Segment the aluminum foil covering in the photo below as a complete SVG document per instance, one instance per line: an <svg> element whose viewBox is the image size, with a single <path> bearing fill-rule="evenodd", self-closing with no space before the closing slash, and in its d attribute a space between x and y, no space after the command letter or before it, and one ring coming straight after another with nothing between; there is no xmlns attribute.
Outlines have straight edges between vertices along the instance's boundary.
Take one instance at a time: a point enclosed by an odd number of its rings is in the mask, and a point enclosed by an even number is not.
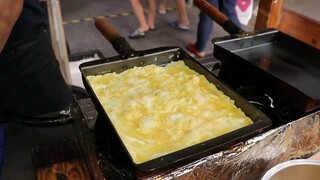
<svg viewBox="0 0 320 180"><path fill-rule="evenodd" d="M274 166L282 162L294 159L304 158L311 155L315 152L319 150L320 146L320 118L319 120L320 111L318 111L287 124L281 126L275 129L270 130L260 135L248 140L242 144L239 144L227 150L211 155L189 164L183 166L170 172L149 178L149 180L170 179L184 180L197 179L210 180L214 179L221 180L233 180L244 179L248 180L253 179L260 179L266 172Z"/></svg>
<svg viewBox="0 0 320 180"><path fill-rule="evenodd" d="M146 180L166 180L170 179L181 180L209 180L207 179L214 180L236 180L240 179L251 180L256 180L261 178L269 169L282 162L294 159L299 159L308 158L316 152L320 151L320 111L318 111L287 124L281 126L254 137L241 144L236 145L229 149L206 157L168 172L148 178ZM90 99L86 99L79 102L81 108L86 109L84 115L85 113L86 125L92 130L97 114ZM102 173L100 169L96 167L90 169L94 173ZM105 179L95 176L93 176L97 179Z"/></svg>
<svg viewBox="0 0 320 180"><path fill-rule="evenodd" d="M170 179L181 180L216 180L239 180L237 179L253 180L260 179L269 169L282 162L294 159L306 158L312 155L316 152L320 150L320 118L319 120L320 111L319 111L269 131L250 139L243 143L236 145L229 149L206 157L168 172L148 178L146 180L166 180ZM79 102L81 108L84 108L85 122L89 129L93 129L97 114L90 99L86 99ZM205 61L201 61L200 63L209 69L212 69L213 63L212 58ZM97 172L101 173L101 169L95 167L91 169L94 179L104 179L97 176ZM112 179L111 177L106 179Z"/></svg>

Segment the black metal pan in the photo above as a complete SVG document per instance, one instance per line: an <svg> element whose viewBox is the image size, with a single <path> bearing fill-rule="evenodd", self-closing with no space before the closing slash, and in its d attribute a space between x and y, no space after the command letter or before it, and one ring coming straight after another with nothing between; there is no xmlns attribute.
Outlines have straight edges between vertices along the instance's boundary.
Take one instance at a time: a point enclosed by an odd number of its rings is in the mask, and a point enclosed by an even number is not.
<svg viewBox="0 0 320 180"><path fill-rule="evenodd" d="M213 53L216 58L221 60L222 64L227 64L239 73L243 73L243 77L254 79L256 82L263 81L274 89L276 94L285 101L302 112L309 112L320 108L320 50L275 29L268 29L250 32L249 33L244 31L229 20L229 19L213 6L204 0L194 0L195 4L202 10L206 12L210 17L224 28L231 36L217 38L212 40L214 47Z"/></svg>
<svg viewBox="0 0 320 180"><path fill-rule="evenodd" d="M110 42L120 55L118 56L93 61L81 64L79 67L83 78L83 82L101 118L104 123L108 123L109 128L114 132L115 136L112 140L116 140L121 143L125 153L124 156L128 157L126 164L131 165L135 170L144 173L138 173L134 176L141 176L141 174L152 174L152 172L157 172L170 169L193 161L219 151L223 150L258 134L270 128L271 126L271 121L269 118L234 91L220 81L209 71L182 49L178 47L162 47L140 51L136 51L130 47L126 40L117 33L114 28L109 25L105 20L96 20L96 26L100 31ZM115 72L119 73L135 66L144 66L152 64L163 66L173 61L177 61L182 59L188 67L203 75L211 82L216 85L218 89L235 101L235 105L240 108L241 108L244 113L253 120L253 124L229 133L207 141L163 156L140 164L135 164L129 154L125 147L122 143L120 138L117 134L107 114L104 110L99 100L95 94L87 78L88 76Z"/></svg>

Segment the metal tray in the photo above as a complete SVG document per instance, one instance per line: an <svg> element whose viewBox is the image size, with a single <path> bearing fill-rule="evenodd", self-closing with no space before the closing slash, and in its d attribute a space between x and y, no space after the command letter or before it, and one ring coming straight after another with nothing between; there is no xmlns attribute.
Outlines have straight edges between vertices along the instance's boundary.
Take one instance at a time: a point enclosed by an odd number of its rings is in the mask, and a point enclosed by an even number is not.
<svg viewBox="0 0 320 180"><path fill-rule="evenodd" d="M185 164L219 151L223 150L229 147L256 135L268 129L271 125L271 120L265 115L231 89L218 80L214 75L179 47L164 47L141 51L142 56L135 57L124 59L120 56L117 56L105 59L93 61L81 64L79 68L82 74L84 84L100 116L112 127L112 131L116 131L98 99L86 77L91 75L95 75L115 72L119 73L136 66L144 66L152 64L160 66L164 66L172 61L183 60L188 67L205 76L208 80L210 82L216 85L218 89L235 101L235 105L240 108L246 115L252 119L254 123L250 125L226 134L195 145L140 164L135 164L130 156L129 152L125 148L123 144L122 145L131 164L137 169L144 171L153 171L161 169L166 169L176 167L179 165ZM115 132L117 141L121 141L120 137Z"/></svg>
<svg viewBox="0 0 320 180"><path fill-rule="evenodd" d="M267 29L250 32L246 32L232 22L229 18L208 2L204 0L195 0L194 2L197 7L204 12L227 31L231 36L213 39L214 49L214 56L230 67L233 67L233 70L239 72L236 76L240 75L241 73L247 75L242 79L248 79L253 80L259 78L267 83L271 81L270 85L277 90L278 95L297 109L304 112L309 112L318 109L320 106L320 55L320 50L275 29Z"/></svg>
<svg viewBox="0 0 320 180"><path fill-rule="evenodd" d="M234 35L230 36L217 38L212 40L214 46L213 55L223 63L230 65L235 70L240 73L245 74L245 77L264 80L268 79L278 95L293 106L304 112L308 112L316 109L320 107L320 50L306 44L294 38L275 29L268 29L260 31L256 31L246 36L242 36L238 37Z"/></svg>

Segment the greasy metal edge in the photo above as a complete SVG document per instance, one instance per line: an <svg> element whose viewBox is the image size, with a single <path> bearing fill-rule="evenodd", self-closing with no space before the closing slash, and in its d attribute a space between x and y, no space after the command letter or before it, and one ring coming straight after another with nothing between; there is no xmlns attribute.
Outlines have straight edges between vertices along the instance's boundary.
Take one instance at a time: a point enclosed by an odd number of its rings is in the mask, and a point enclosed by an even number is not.
<svg viewBox="0 0 320 180"><path fill-rule="evenodd" d="M213 38L211 40L212 44L216 44L218 45L222 43L234 41L234 40L250 38L254 37L263 36L268 34L272 34L280 31L274 28L266 28L268 29L256 30L251 32L247 32L243 34L239 34L233 35L224 36Z"/></svg>

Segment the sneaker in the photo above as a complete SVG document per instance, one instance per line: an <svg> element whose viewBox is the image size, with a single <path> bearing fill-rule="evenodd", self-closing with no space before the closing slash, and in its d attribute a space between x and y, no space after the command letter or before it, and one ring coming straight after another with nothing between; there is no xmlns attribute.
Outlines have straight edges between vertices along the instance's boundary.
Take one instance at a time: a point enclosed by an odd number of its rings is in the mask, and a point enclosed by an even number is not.
<svg viewBox="0 0 320 180"><path fill-rule="evenodd" d="M186 49L192 53L196 56L200 58L201 58L205 57L205 53L204 52L200 52L196 50L196 48L194 44L188 44L186 47Z"/></svg>
<svg viewBox="0 0 320 180"><path fill-rule="evenodd" d="M157 10L157 13L160 15L165 15L166 13L166 8L160 8L162 7L161 4Z"/></svg>

